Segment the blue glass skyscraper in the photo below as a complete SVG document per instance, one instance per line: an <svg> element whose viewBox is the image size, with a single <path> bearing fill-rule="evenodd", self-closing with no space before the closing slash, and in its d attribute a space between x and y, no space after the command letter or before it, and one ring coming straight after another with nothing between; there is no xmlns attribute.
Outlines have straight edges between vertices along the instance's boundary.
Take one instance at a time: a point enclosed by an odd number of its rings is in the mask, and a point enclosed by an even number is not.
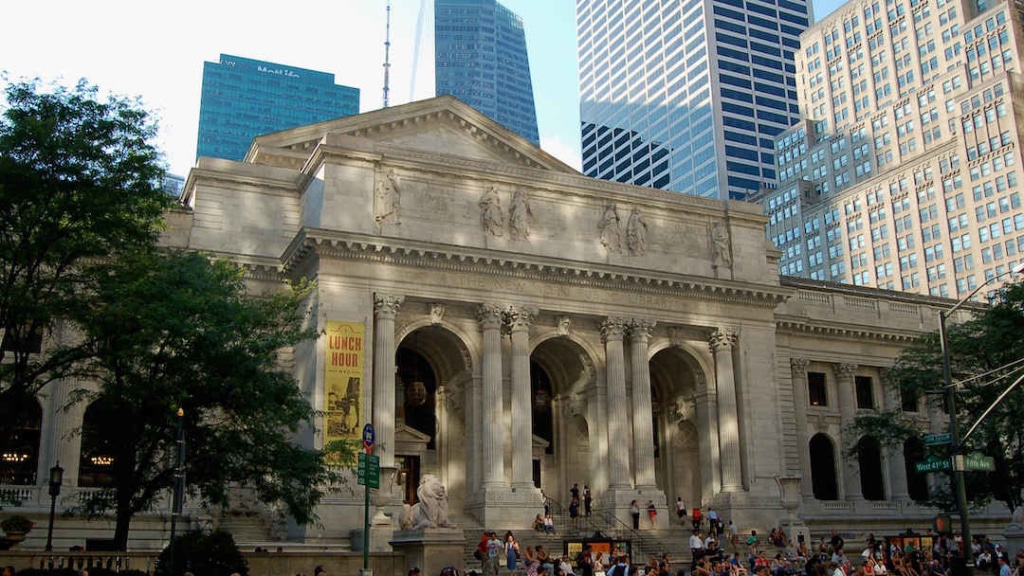
<svg viewBox="0 0 1024 576"><path fill-rule="evenodd" d="M451 94L538 146L539 137L523 23L521 18L494 0L435 0L435 83L437 95Z"/></svg>
<svg viewBox="0 0 1024 576"><path fill-rule="evenodd" d="M794 58L811 13L808 0L577 0L577 21L582 133L583 171L588 176L723 199L743 199L776 178L774 163L774 137L799 120Z"/></svg>
<svg viewBox="0 0 1024 576"><path fill-rule="evenodd" d="M222 54L219 62L204 62L197 150L197 157L204 156L241 160L245 155L254 137L259 135L359 113L359 89L335 84L334 74Z"/></svg>

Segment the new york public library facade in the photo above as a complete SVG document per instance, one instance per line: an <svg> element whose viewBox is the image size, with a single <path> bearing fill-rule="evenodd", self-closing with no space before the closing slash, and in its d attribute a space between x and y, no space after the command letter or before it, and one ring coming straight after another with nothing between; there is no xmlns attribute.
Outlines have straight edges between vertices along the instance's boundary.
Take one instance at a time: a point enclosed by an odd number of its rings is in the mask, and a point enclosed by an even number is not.
<svg viewBox="0 0 1024 576"><path fill-rule="evenodd" d="M298 384L325 417L317 430L308 430L296 440L316 448L335 438L359 437L364 422L374 423L382 486L374 495L375 533L396 529L403 502L413 497L420 478L432 473L447 487L452 522L467 529L526 530L542 508L542 492L564 507L573 483L592 488L595 513L611 512L628 525L630 501L655 502L659 527L669 528L678 496L690 507L711 505L744 533L784 525L793 533L891 534L928 528L936 511L916 505L910 495L927 489L927 477L914 473L905 451L880 448L869 439L850 438L843 428L861 412L903 401L883 384L883 372L912 340L935 327L946 300L779 277L777 251L765 238L765 220L758 205L718 201L589 179L452 97L441 97L258 137L243 162L202 158L187 179L182 210L169 215L165 243L230 259L246 267L253 292L277 291L285 280L307 277L318 282L308 312L323 336L295 348L290 356ZM271 510L249 516L241 542L291 541L345 546L363 521L362 488L327 495L319 509L322 527L273 522ZM60 434L80 424L88 409L58 414L43 397L40 471L47 470L54 455L66 463L65 490L75 490L81 441ZM918 407L923 431L945 432L946 420L922 399ZM990 514L974 515L977 533L999 534L1007 519L994 508ZM845 446L865 441L860 457L848 457ZM40 504L45 501L46 472L39 473Z"/></svg>

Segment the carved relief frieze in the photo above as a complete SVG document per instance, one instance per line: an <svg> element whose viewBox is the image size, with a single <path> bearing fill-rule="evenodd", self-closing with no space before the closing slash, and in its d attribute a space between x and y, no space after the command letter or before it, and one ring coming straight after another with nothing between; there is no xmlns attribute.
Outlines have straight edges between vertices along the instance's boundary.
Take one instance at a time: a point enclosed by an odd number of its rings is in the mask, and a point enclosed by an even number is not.
<svg viewBox="0 0 1024 576"><path fill-rule="evenodd" d="M635 256L640 256L646 253L648 225L638 208L635 205L631 212L628 220L626 233L627 247L630 255Z"/></svg>
<svg viewBox="0 0 1024 576"><path fill-rule="evenodd" d="M500 195L496 186L490 186L484 193L478 204L480 211L481 222L483 227L484 232L492 236L501 237L504 233L504 228L505 214L501 204Z"/></svg>
<svg viewBox="0 0 1024 576"><path fill-rule="evenodd" d="M517 188L512 194L509 213L509 222L508 227L510 237L514 240L527 240L530 235L530 229L533 218L529 195L527 191Z"/></svg>
<svg viewBox="0 0 1024 576"><path fill-rule="evenodd" d="M622 240L621 221L616 207L614 203L607 204L603 213L598 227L600 243L608 252L620 253L622 249Z"/></svg>
<svg viewBox="0 0 1024 576"><path fill-rule="evenodd" d="M394 169L389 167L385 168L379 165L375 171L374 198L374 218L378 227L388 224L400 225L401 189L399 178Z"/></svg>
<svg viewBox="0 0 1024 576"><path fill-rule="evenodd" d="M571 318L568 316L558 316L556 326L557 331L560 336L568 336L571 326Z"/></svg>
<svg viewBox="0 0 1024 576"><path fill-rule="evenodd" d="M442 303L430 303L430 320L432 325L438 325L443 322L446 311L446 306Z"/></svg>
<svg viewBox="0 0 1024 576"><path fill-rule="evenodd" d="M732 257L732 250L730 233L726 223L722 222L715 222L710 229L710 235L711 257L713 265L718 266L731 267L733 262Z"/></svg>

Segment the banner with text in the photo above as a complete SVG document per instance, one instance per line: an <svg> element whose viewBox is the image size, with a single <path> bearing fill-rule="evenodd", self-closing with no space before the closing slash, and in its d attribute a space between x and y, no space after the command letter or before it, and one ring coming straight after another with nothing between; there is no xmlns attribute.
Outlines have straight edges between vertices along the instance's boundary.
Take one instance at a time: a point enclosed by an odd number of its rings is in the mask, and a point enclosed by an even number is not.
<svg viewBox="0 0 1024 576"><path fill-rule="evenodd" d="M325 445L338 440L352 440L358 443L361 438L363 424L362 419L365 328L364 323L328 321L326 333L327 339L325 365Z"/></svg>

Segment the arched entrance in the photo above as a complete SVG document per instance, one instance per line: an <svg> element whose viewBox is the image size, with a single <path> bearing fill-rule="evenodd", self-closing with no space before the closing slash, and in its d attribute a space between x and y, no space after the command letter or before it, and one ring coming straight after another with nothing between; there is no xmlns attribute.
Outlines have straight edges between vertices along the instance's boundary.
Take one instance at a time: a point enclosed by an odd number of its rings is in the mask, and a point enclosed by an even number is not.
<svg viewBox="0 0 1024 576"><path fill-rule="evenodd" d="M885 500L885 492L881 449L878 440L871 436L864 436L858 441L857 450L857 455L861 480L861 489L863 497L867 500Z"/></svg>
<svg viewBox="0 0 1024 576"><path fill-rule="evenodd" d="M697 407L698 383L701 372L696 360L688 353L680 348L672 347L657 352L650 360L656 476L657 484L664 492L668 501L673 502L680 496L689 508L702 505L703 498L710 495L704 494L700 461Z"/></svg>
<svg viewBox="0 0 1024 576"><path fill-rule="evenodd" d="M593 399L595 375L593 364L589 356L581 346L567 337L557 337L542 342L535 347L531 355L531 398L532 432L535 443L546 445L542 453L534 452L534 478L546 495L567 508L570 500L569 490L573 483L594 487L603 485L600 466L591 459L594 453L587 412ZM524 447L512 447L517 451Z"/></svg>
<svg viewBox="0 0 1024 576"><path fill-rule="evenodd" d="M112 487L114 478L112 474L115 454L117 450L115 443L119 436L118 424L121 417L113 403L104 397L101 397L86 408L83 418L78 485L83 488L101 488Z"/></svg>
<svg viewBox="0 0 1024 576"><path fill-rule="evenodd" d="M423 474L435 474L447 485L453 501L465 492L466 478L465 457L470 435L466 428L464 391L471 378L469 356L465 345L458 335L441 325L431 324L414 329L403 338L396 350L395 401L395 460L398 471L397 481L404 493L403 500L412 504L416 499L416 489Z"/></svg>
<svg viewBox="0 0 1024 576"><path fill-rule="evenodd" d="M835 448L831 439L824 432L813 435L809 443L809 452L811 469L813 496L819 500L838 500L838 488L836 467Z"/></svg>
<svg viewBox="0 0 1024 576"><path fill-rule="evenodd" d="M37 399L31 396L27 396L19 400L8 399L14 406L5 407L4 411L11 420L3 427L4 437L0 438L0 485L34 485L36 481L36 474L39 456L40 432L42 420L42 410Z"/></svg>
<svg viewBox="0 0 1024 576"><path fill-rule="evenodd" d="M925 446L921 438L916 436L907 439L903 445L903 451L908 497L917 502L926 502L929 498L927 475L917 472L915 464L926 461Z"/></svg>

